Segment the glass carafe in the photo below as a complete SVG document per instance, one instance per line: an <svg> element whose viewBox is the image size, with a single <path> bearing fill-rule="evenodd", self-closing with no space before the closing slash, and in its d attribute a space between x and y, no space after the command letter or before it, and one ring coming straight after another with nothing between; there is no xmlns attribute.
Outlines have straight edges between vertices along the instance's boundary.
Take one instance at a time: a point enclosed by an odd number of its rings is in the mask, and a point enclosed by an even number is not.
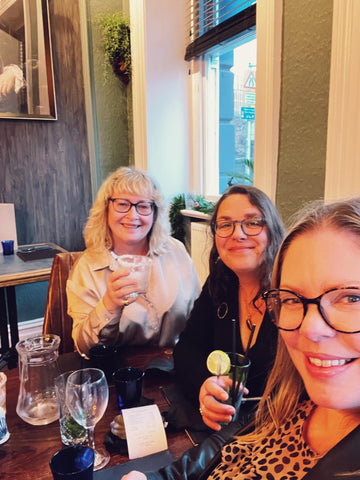
<svg viewBox="0 0 360 480"><path fill-rule="evenodd" d="M59 374L57 362L60 337L56 335L43 335L28 338L16 344L16 349L19 355L19 367L20 387L16 411L19 416L25 421L33 425L46 425L58 419L58 409L55 388L55 379Z"/></svg>

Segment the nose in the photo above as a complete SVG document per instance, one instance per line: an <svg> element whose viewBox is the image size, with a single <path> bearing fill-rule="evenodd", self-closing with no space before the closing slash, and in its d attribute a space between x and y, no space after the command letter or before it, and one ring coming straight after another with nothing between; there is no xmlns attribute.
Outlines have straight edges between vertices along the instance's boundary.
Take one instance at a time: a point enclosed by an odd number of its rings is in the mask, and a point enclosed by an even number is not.
<svg viewBox="0 0 360 480"><path fill-rule="evenodd" d="M244 232L242 228L242 226L240 222L235 222L234 227L233 237L240 240L246 238L247 236Z"/></svg>
<svg viewBox="0 0 360 480"><path fill-rule="evenodd" d="M137 216L138 216L138 213L135 207L135 205L132 205L129 211L127 213L126 211L126 216L132 217Z"/></svg>
<svg viewBox="0 0 360 480"><path fill-rule="evenodd" d="M320 313L319 308L316 304L309 304L301 325L299 330L300 334L314 342L318 342L327 338L331 338L336 335L336 331L327 324L324 319Z"/></svg>

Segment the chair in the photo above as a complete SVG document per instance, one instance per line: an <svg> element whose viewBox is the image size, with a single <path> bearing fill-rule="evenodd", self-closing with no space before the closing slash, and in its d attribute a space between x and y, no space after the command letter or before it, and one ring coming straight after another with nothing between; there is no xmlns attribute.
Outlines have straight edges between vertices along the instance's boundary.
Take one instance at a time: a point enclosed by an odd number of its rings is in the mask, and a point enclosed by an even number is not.
<svg viewBox="0 0 360 480"><path fill-rule="evenodd" d="M74 344L72 338L72 319L67 313L66 282L73 264L82 252L67 252L55 255L52 267L49 283L44 319L43 330L43 334L56 334L60 336L61 340L59 350L60 354L74 351Z"/></svg>

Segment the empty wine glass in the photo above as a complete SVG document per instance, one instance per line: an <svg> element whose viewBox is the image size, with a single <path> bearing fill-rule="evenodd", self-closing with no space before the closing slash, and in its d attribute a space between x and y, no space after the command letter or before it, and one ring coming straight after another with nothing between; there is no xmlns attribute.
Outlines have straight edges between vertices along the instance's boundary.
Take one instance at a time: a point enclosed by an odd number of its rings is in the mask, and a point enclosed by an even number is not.
<svg viewBox="0 0 360 480"><path fill-rule="evenodd" d="M69 375L66 386L66 404L72 417L81 425L87 429L88 433L88 445L93 448L95 453L94 470L98 470L104 467L109 461L110 457L105 449L96 449L94 439L94 428L96 424L102 417L107 407L109 394L108 386L104 372L102 370L94 368L88 368L75 371Z"/></svg>

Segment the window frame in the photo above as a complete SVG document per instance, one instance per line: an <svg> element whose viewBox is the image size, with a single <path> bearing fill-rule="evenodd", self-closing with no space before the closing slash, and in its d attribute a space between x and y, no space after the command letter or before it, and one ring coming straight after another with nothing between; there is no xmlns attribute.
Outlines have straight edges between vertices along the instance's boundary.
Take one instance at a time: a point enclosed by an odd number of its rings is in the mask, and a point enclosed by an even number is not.
<svg viewBox="0 0 360 480"><path fill-rule="evenodd" d="M275 202L277 173L279 126L280 96L281 38L282 30L282 0L258 0L257 5L256 35L257 41L257 70L255 132L254 161L254 185L264 191ZM189 86L191 93L191 119L190 136L191 154L190 167L191 171L190 182L190 189L198 192L203 195L206 191L206 171L205 112L204 103L205 99L206 67L202 58L190 62ZM217 199L210 195L208 199Z"/></svg>

